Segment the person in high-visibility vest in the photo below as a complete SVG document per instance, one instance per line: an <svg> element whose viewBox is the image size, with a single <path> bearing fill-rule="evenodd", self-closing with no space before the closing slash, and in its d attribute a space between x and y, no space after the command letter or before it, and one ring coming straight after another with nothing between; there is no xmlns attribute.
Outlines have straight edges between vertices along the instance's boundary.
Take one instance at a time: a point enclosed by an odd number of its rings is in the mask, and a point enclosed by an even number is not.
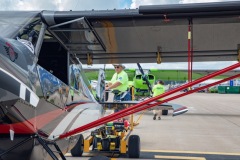
<svg viewBox="0 0 240 160"><path fill-rule="evenodd" d="M111 80L107 85L105 89L106 90L113 90L111 91L115 94L114 95L113 101L129 101L131 100L131 96L129 90L128 80L128 76L126 72L124 71L125 67L123 64L113 64L115 71L114 75L113 75ZM125 126L126 127L128 127L130 123L129 123L130 117L129 116L122 118L118 119L118 121L123 121L124 123L125 124L129 124ZM116 112L117 112L121 110L126 108L127 106L128 105L118 105L118 107L113 111Z"/></svg>
<svg viewBox="0 0 240 160"><path fill-rule="evenodd" d="M165 89L164 84L162 80L159 80L155 83L158 83L153 87L152 92L153 90L153 97L157 96L164 93L165 91ZM153 111L154 117L153 115L153 120L156 120L157 115L158 117L158 119L161 120L161 118L162 110L158 109L154 109ZM164 99L162 98L160 99L158 99L158 101L162 101Z"/></svg>
<svg viewBox="0 0 240 160"><path fill-rule="evenodd" d="M128 76L126 72L124 71L125 67L123 64L113 64L115 71L114 75L113 75L111 80L107 85L105 89L106 90L111 90L112 88L114 95L114 101L127 101L131 100L131 96L129 92L128 80Z"/></svg>

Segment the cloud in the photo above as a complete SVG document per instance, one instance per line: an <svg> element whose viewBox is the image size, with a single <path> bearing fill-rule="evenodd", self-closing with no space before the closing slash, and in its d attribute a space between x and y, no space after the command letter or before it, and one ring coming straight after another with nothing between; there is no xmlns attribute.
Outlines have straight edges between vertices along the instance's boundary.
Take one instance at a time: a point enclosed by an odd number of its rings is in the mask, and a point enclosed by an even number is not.
<svg viewBox="0 0 240 160"><path fill-rule="evenodd" d="M179 3L179 0L132 0L132 3L130 7L133 8L137 8L141 5L153 5L168 4L175 4Z"/></svg>
<svg viewBox="0 0 240 160"><path fill-rule="evenodd" d="M158 5L171 4L186 3L200 3L215 2L231 1L235 1L233 0L132 0L131 6L129 7L133 8L137 8L141 5Z"/></svg>
<svg viewBox="0 0 240 160"><path fill-rule="evenodd" d="M232 1L230 0L40 0L0 0L0 6L1 6L0 10L32 10L30 11L39 10L89 10L93 10L91 9L98 10L114 9L131 8L138 8L140 4L141 5L155 5L168 4L189 3L207 2L228 1Z"/></svg>
<svg viewBox="0 0 240 160"><path fill-rule="evenodd" d="M69 4L69 0L63 0L61 6L66 10L72 9L73 10L90 10L94 9L94 10L111 9L119 9L123 0L114 0L116 1L108 0L72 0L71 4L70 2Z"/></svg>
<svg viewBox="0 0 240 160"><path fill-rule="evenodd" d="M179 3L203 3L214 2L218 2L231 1L235 1L233 0L180 0Z"/></svg>
<svg viewBox="0 0 240 160"><path fill-rule="evenodd" d="M30 11L39 10L85 10L89 10L96 9L94 10L110 9L114 9L114 8L118 9L121 7L126 6L125 0L76 0L28 0L1 0L0 2L0 6L1 6L0 10L32 10Z"/></svg>
<svg viewBox="0 0 240 160"><path fill-rule="evenodd" d="M0 2L0 6L1 6L0 10L32 10L30 11L46 9L47 10L57 10L59 0L50 0L52 1L44 0L40 1L38 0L1 0Z"/></svg>

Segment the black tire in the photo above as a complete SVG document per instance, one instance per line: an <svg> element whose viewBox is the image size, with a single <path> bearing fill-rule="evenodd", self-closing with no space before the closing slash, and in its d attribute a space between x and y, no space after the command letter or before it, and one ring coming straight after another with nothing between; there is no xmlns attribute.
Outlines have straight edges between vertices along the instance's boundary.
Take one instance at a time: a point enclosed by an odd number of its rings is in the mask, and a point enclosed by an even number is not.
<svg viewBox="0 0 240 160"><path fill-rule="evenodd" d="M162 110L162 115L168 115L168 110Z"/></svg>
<svg viewBox="0 0 240 160"><path fill-rule="evenodd" d="M92 157L88 160L110 160L110 158L105 156L94 156L96 157Z"/></svg>
<svg viewBox="0 0 240 160"><path fill-rule="evenodd" d="M84 138L82 134L81 134L78 140L78 141L75 146L71 149L71 153L73 157L81 157L83 153L84 145L83 147L84 143Z"/></svg>
<svg viewBox="0 0 240 160"><path fill-rule="evenodd" d="M140 137L137 135L132 135L129 137L128 144L128 152L129 158L139 158L140 156Z"/></svg>

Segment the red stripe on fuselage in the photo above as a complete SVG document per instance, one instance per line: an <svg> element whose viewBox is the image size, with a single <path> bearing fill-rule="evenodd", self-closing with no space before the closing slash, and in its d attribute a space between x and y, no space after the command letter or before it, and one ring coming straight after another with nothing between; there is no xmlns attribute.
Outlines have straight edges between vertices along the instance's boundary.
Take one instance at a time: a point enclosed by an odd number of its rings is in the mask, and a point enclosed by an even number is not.
<svg viewBox="0 0 240 160"><path fill-rule="evenodd" d="M0 134L9 134L10 129L14 131L15 134L32 134L37 133L37 130L40 129L64 113L68 112L67 110L71 109L81 104L85 104L83 103L78 103L76 104L70 105L65 107L63 111L63 109L59 109L52 111L46 113L35 117L28 120L17 123L9 124L0 124ZM55 126L53 126L53 130Z"/></svg>

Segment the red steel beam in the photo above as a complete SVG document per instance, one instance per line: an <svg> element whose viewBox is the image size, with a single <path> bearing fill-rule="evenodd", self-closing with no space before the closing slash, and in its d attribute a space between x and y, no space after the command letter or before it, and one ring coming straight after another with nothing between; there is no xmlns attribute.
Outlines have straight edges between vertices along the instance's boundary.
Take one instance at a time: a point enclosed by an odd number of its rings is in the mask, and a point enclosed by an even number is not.
<svg viewBox="0 0 240 160"><path fill-rule="evenodd" d="M159 105L163 103L165 103L172 100L188 95L193 93L215 85L228 81L232 79L234 79L238 77L240 77L240 74L236 74L238 75L235 75L225 79L212 83L198 88L178 95L168 98L160 102L157 102L153 104L145 106L141 108L136 109L132 111L122 114L121 115L120 117L116 118L116 119L132 114L146 109Z"/></svg>
<svg viewBox="0 0 240 160"><path fill-rule="evenodd" d="M94 126L95 127L108 122L117 119L133 114L137 112L139 112L143 110L145 110L152 107L159 105L178 98L188 95L203 89L216 85L220 83L222 83L226 81L228 81L235 78L240 77L240 74L237 74L237 75L221 80L208 85L197 88L198 89L191 90L187 92L174 96L170 98L168 98L160 102L157 102L149 105L147 104L141 107L142 108L137 108L137 109L126 112L125 112L122 114L120 114L104 121L102 121ZM85 128L85 130L93 128L94 127L87 127L89 128ZM82 131L84 131L83 129Z"/></svg>
<svg viewBox="0 0 240 160"><path fill-rule="evenodd" d="M140 104L137 104L128 108L113 114L107 116L92 122L75 129L68 132L62 134L56 137L57 138L61 139L75 134L83 131L97 126L103 124L107 122L105 121L110 121L113 119L118 119L117 116L120 115L122 116L120 117L124 117L123 114L125 113L143 106L157 100L158 99L162 98L177 92L194 85L219 75L231 70L236 69L234 68L240 67L240 63L235 63L237 64L232 65L221 70L208 75L198 79L192 82L186 84L174 89L175 90L171 90L160 95L149 99L139 103ZM160 104L163 103L162 101ZM149 106L153 107L152 105ZM154 106L156 105L155 103ZM192 91L191 93L193 93Z"/></svg>

